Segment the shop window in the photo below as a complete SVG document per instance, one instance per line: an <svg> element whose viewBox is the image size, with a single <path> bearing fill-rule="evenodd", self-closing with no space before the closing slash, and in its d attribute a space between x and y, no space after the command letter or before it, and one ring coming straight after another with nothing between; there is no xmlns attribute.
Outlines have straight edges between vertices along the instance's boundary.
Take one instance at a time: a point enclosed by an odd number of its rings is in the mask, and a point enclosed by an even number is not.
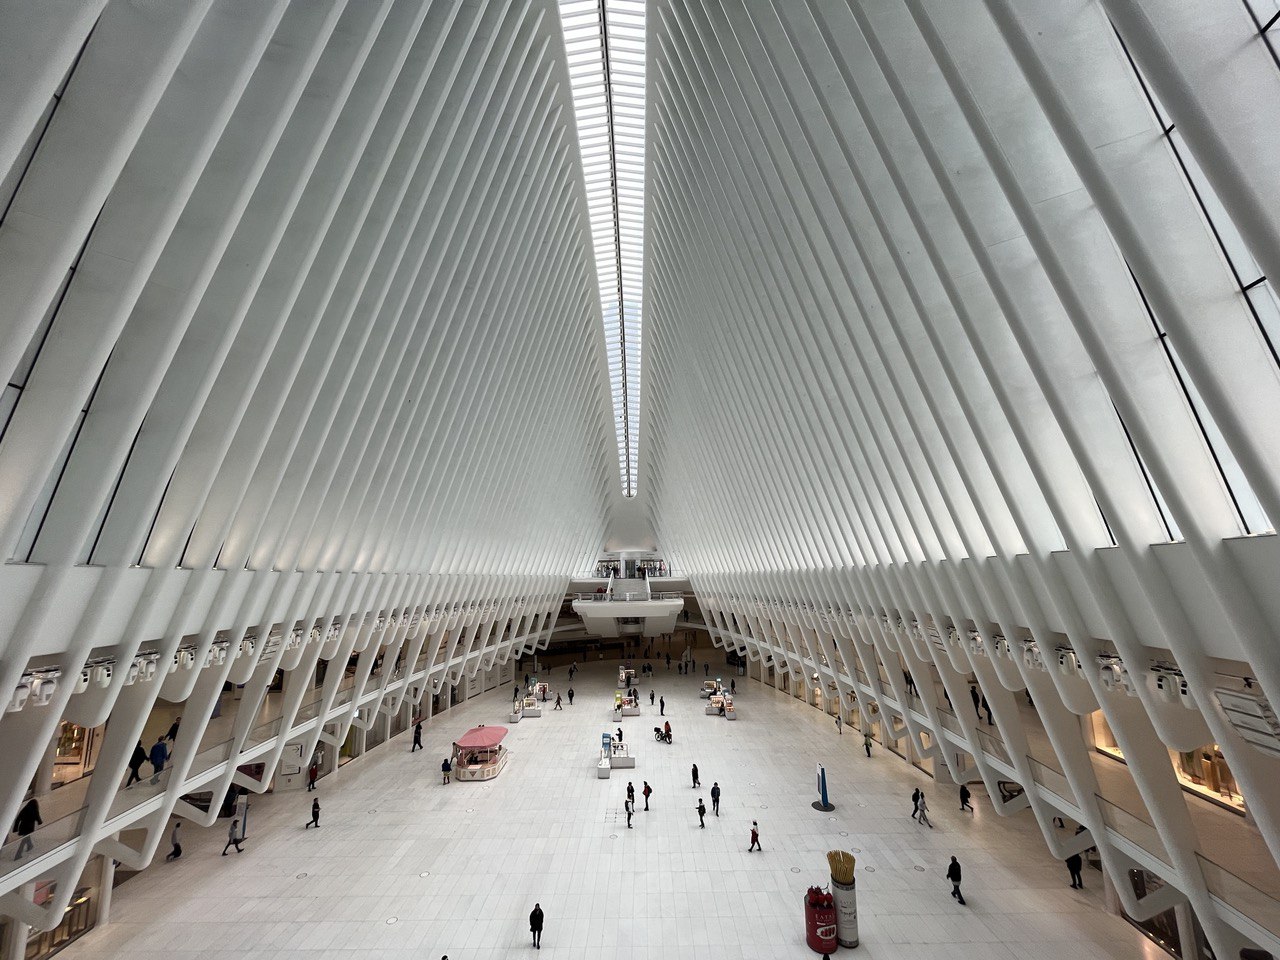
<svg viewBox="0 0 1280 960"><path fill-rule="evenodd" d="M1182 957L1183 953L1174 909L1170 908L1144 921L1136 920L1122 910L1122 914L1126 920L1174 957ZM1129 880L1137 897L1142 898L1157 891L1165 885L1163 880L1156 875L1144 870L1135 868L1128 871Z"/></svg>
<svg viewBox="0 0 1280 960"><path fill-rule="evenodd" d="M23 960L42 960L60 951L93 928L96 921L97 907L97 886L85 885L77 888L58 926L48 931L32 931L28 938ZM38 906L47 903L53 896L56 890L56 883L52 881L37 882L33 900ZM85 872L86 876L98 876L101 871L101 859L97 858L91 861Z"/></svg>
<svg viewBox="0 0 1280 960"><path fill-rule="evenodd" d="M57 788L87 775L93 771L104 727L86 728L65 720L60 723L55 753L55 764L53 774L53 787Z"/></svg>
<svg viewBox="0 0 1280 960"><path fill-rule="evenodd" d="M1217 744L1207 744L1190 751L1169 751L1171 762L1183 789L1242 815L1245 811L1245 803L1230 768ZM1101 753L1123 762L1124 755L1101 711L1095 711L1091 716L1095 748Z"/></svg>

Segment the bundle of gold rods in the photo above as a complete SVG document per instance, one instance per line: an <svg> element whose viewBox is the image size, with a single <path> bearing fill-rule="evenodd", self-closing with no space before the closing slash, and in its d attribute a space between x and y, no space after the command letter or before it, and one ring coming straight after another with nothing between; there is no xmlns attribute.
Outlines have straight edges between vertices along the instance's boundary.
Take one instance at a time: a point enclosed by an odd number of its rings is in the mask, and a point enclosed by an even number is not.
<svg viewBox="0 0 1280 960"><path fill-rule="evenodd" d="M835 882L848 885L854 883L854 876L855 858L852 853L840 850L827 852L827 857L830 867L832 878Z"/></svg>

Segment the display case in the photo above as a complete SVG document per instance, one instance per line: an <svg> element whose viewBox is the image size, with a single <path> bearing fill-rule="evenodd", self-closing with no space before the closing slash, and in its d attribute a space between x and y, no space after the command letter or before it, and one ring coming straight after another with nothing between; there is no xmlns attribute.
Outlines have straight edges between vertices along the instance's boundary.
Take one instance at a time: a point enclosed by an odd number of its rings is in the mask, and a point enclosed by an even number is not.
<svg viewBox="0 0 1280 960"><path fill-rule="evenodd" d="M612 740L610 746L610 764L612 768L635 768L637 759L630 753L630 744L622 741Z"/></svg>
<svg viewBox="0 0 1280 960"><path fill-rule="evenodd" d="M631 689L636 683L637 677L637 673L635 669L629 666L619 667L617 687L620 689Z"/></svg>
<svg viewBox="0 0 1280 960"><path fill-rule="evenodd" d="M700 697L705 699L710 697L714 694L718 693L720 686L718 680L704 680L699 693Z"/></svg>
<svg viewBox="0 0 1280 960"><path fill-rule="evenodd" d="M541 707L539 702L534 696L530 695L523 698L522 715L525 718L537 718L541 716Z"/></svg>

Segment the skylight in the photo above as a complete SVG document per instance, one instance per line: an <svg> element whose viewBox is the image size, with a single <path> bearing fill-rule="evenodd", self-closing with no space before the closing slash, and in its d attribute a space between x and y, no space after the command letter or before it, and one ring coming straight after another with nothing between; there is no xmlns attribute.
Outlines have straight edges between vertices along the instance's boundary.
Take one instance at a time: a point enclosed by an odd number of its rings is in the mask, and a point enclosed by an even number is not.
<svg viewBox="0 0 1280 960"><path fill-rule="evenodd" d="M629 497L636 494L639 415L643 266L645 91L645 0L560 0L581 156L583 164L605 334L623 493Z"/></svg>

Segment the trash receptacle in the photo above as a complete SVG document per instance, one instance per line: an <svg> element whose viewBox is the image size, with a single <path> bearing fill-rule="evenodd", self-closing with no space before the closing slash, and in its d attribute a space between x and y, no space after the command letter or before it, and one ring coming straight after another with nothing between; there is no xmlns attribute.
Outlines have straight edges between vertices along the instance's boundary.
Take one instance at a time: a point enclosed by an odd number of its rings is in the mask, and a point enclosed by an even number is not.
<svg viewBox="0 0 1280 960"><path fill-rule="evenodd" d="M806 942L811 949L818 953L834 953L838 946L835 902L832 895L817 887L810 887L804 898L805 912Z"/></svg>

